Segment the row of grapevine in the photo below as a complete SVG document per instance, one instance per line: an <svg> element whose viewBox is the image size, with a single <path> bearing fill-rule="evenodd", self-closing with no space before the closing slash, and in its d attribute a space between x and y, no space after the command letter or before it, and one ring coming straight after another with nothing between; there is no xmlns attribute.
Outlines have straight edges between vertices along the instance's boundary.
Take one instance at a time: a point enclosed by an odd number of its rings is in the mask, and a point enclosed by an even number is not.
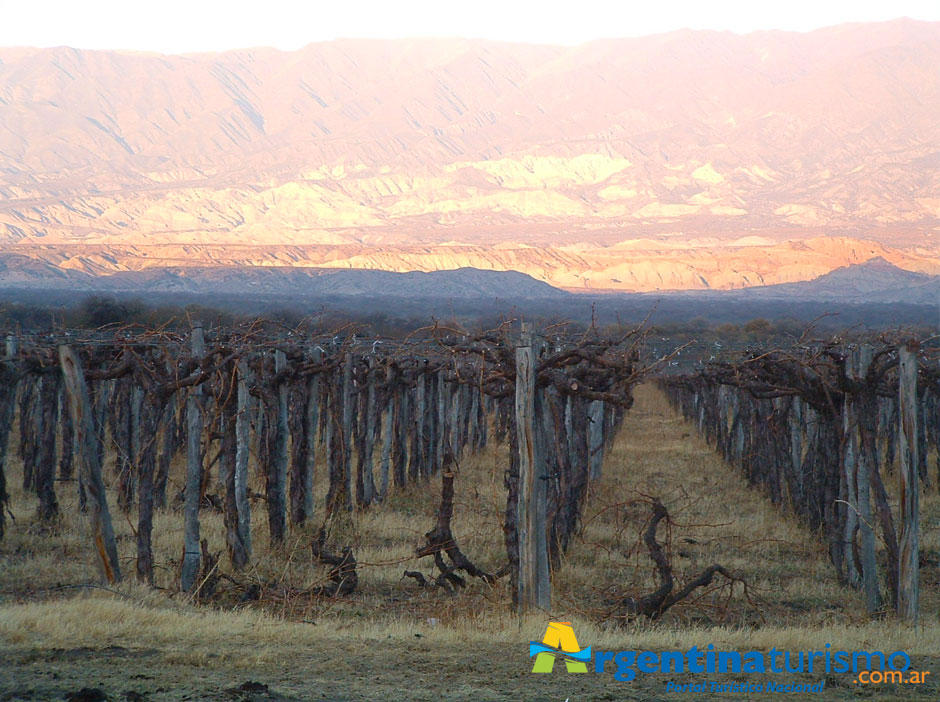
<svg viewBox="0 0 940 702"><path fill-rule="evenodd" d="M19 448L25 488L38 494L40 520L55 521L58 511L56 480L70 481L76 473L80 508L88 512L103 577L111 582L121 578L105 484L115 486L118 508L129 515L136 508L136 577L154 583L152 536L154 511L181 506L184 537L179 587L193 592L203 557L199 512L215 501L224 512L227 552L234 571L251 562L253 514L248 486L252 468L263 479L268 533L273 543L281 542L292 528L349 511L379 508L390 492L454 469L466 454L482 450L492 439L510 442L505 527L508 571L517 607L547 606L548 573L566 549L577 525L590 476L599 474L603 453L632 400L631 389L643 377L636 350L637 334L613 341L596 337L551 341L527 328L522 336L505 328L478 335L437 332L420 341L401 344L343 336L262 335L257 329L204 329L197 323L189 335L157 332L9 339L0 377L0 538L7 495L5 463L14 415L19 415ZM180 495L167 495L170 466L176 456L186 456L186 480ZM324 504L314 504L314 474L326 475L328 489ZM114 455L114 475L104 475L105 455ZM536 586L519 573L541 573ZM528 548L531 534L540 545L537 552Z"/></svg>
<svg viewBox="0 0 940 702"><path fill-rule="evenodd" d="M676 407L728 461L740 467L750 484L762 486L771 500L794 511L827 542L830 561L841 582L864 591L868 612L875 613L887 606L896 608L905 619L916 619L919 593L918 554L918 484L930 485L927 456L940 445L940 376L935 349L922 349L912 340L880 340L857 344L837 342L799 345L794 349L750 352L730 361L717 362L694 374L661 378L659 384ZM895 464L900 498L897 516L892 512L885 480ZM883 540L888 566L880 566L876 554L876 536ZM940 482L940 457L935 478Z"/></svg>

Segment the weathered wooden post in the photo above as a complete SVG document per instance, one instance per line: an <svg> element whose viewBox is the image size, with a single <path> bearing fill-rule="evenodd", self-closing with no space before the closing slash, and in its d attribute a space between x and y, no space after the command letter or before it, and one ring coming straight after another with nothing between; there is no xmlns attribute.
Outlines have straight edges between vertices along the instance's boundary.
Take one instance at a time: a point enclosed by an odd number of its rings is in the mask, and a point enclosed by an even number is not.
<svg viewBox="0 0 940 702"><path fill-rule="evenodd" d="M443 369L437 373L436 421L436 428L435 441L433 449L434 456L432 466L432 473L434 474L443 467L444 455L444 446L448 431L446 416L446 395L447 391Z"/></svg>
<svg viewBox="0 0 940 702"><path fill-rule="evenodd" d="M373 453L376 431L376 393L374 373L375 369L375 357L370 355L368 372L366 377L367 389L365 428L365 438L363 448L363 455L361 459L363 466L363 498L364 504L368 505L379 501L375 487L373 464ZM360 417L360 423L364 419Z"/></svg>
<svg viewBox="0 0 940 702"><path fill-rule="evenodd" d="M425 387L424 396L425 415L424 420L424 444L422 460L422 476L426 478L432 475L434 471L435 451L437 431L437 408L436 404L437 390L437 375L428 373L425 377L424 382Z"/></svg>
<svg viewBox="0 0 940 702"><path fill-rule="evenodd" d="M91 410L94 432L93 439L97 448L98 460L99 465L104 466L106 445L105 434L106 419L110 396L113 390L116 381L111 380L99 382L89 389L89 395L91 402ZM86 498L82 475L79 471L79 502L82 513L86 510Z"/></svg>
<svg viewBox="0 0 940 702"><path fill-rule="evenodd" d="M285 536L287 511L286 488L286 481L288 462L288 439L289 435L288 416L288 382L283 378L278 378L276 387L277 391L277 410L275 431L274 454L272 458L272 465L268 466L269 476L267 491L270 538L272 544L281 542ZM287 361L283 351L276 350L274 356L276 377L286 371Z"/></svg>
<svg viewBox="0 0 940 702"><path fill-rule="evenodd" d="M899 348L900 363L899 368L899 472L900 524L898 575L898 613L901 620L917 623L919 606L919 495L918 472L919 464L918 447L917 361L918 347L914 342Z"/></svg>
<svg viewBox="0 0 940 702"><path fill-rule="evenodd" d="M790 432L790 446L791 468L798 495L791 495L791 504L802 499L804 487L804 478L802 470L803 460L803 430L804 424L802 402L800 396L792 396L791 401L790 420L789 424Z"/></svg>
<svg viewBox="0 0 940 702"><path fill-rule="evenodd" d="M416 374L415 383L415 423L409 467L409 476L413 482L425 475L426 471L424 463L426 452L426 440L425 417L426 412L425 393L425 374L419 369Z"/></svg>
<svg viewBox="0 0 940 702"><path fill-rule="evenodd" d="M746 433L744 413L744 405L739 391L735 396L733 424L734 428L733 440L731 446L732 455L736 464L740 466L743 459L746 441ZM808 408L811 413L812 408Z"/></svg>
<svg viewBox="0 0 940 702"><path fill-rule="evenodd" d="M449 404L450 426L449 449L452 456L456 458L460 458L460 384L455 381L451 390L448 400Z"/></svg>
<svg viewBox="0 0 940 702"><path fill-rule="evenodd" d="M343 505L348 512L353 510L352 474L351 465L352 439L353 401L352 353L346 352L344 359L342 390L342 451L341 455L343 480Z"/></svg>
<svg viewBox="0 0 940 702"><path fill-rule="evenodd" d="M328 391L324 396L324 403L321 413L325 418L323 428L324 441L326 448L326 458L328 479L329 483L326 500L327 515L333 515L339 498L340 484L342 482L340 452L337 427L338 421L336 416L338 412L337 406L340 390L335 378L329 377L327 384Z"/></svg>
<svg viewBox="0 0 940 702"><path fill-rule="evenodd" d="M178 393L174 392L168 398L161 421L162 435L154 485L154 506L162 509L166 504L166 488L169 475L170 465L177 450L177 441L180 435L178 424ZM167 356L165 360L165 368L168 376L173 376L177 364Z"/></svg>
<svg viewBox="0 0 940 702"><path fill-rule="evenodd" d="M539 534L545 532L546 524L537 520L539 516L544 514L544 506L540 511L539 502L545 499L545 482L539 479L542 466L537 450L535 410L536 404L536 358L532 324L524 323L519 344L516 349L516 372L515 405L517 444L519 456L519 499L516 519L519 556L519 573L517 581L517 613L522 614L536 608L548 609L550 605L550 589L547 564L539 563Z"/></svg>
<svg viewBox="0 0 940 702"><path fill-rule="evenodd" d="M850 586L857 588L861 586L861 577L856 568L854 552L855 544L855 534L859 526L858 513L857 473L858 433L855 398L851 392L845 392L842 411L843 418L842 457L842 484L845 490L846 507L842 541L847 580ZM845 362L845 373L850 381L855 380L856 376L855 349L849 348L846 353Z"/></svg>
<svg viewBox="0 0 940 702"><path fill-rule="evenodd" d="M38 413L39 425L37 429L39 442L37 448L37 463L35 467L34 482L39 501L38 515L42 521L49 522L57 517L59 509L54 489L56 466L56 426L58 419L59 377L51 372L46 372L38 379Z"/></svg>
<svg viewBox="0 0 940 702"><path fill-rule="evenodd" d="M562 508L566 496L557 495L561 475L564 471L562 453L568 453L564 445L568 438L562 435L563 427L556 426L556 411L553 405L560 409L561 400L554 388L536 389L535 408L535 423L536 455L537 459L535 493L536 504L535 517L535 543L537 566L538 606L547 610L550 606L551 593L550 586L550 573L552 561L549 543L551 538L553 549L557 549L558 540L553 532L553 525L549 518L549 496L552 491L556 492L557 505Z"/></svg>
<svg viewBox="0 0 940 702"><path fill-rule="evenodd" d="M0 363L0 406L0 539L4 537L5 527L5 521L9 496L6 487L7 482L5 471L9 432L12 427L15 407L16 386L18 381L17 375L11 364L5 363ZM6 361L11 362L16 352L15 338L11 335L6 338Z"/></svg>
<svg viewBox="0 0 940 702"><path fill-rule="evenodd" d="M305 410L305 426L304 430L307 437L307 447L306 464L303 477L304 483L304 500L303 511L306 519L311 519L315 514L314 493L314 481L316 469L316 432L319 421L320 395L320 373L313 373L307 381L307 404ZM314 349L312 356L314 363L318 364L322 361L323 353L319 347Z"/></svg>
<svg viewBox="0 0 940 702"><path fill-rule="evenodd" d="M139 466L142 448L141 425L141 418L143 410L144 394L143 388L135 384L130 392L130 458L133 481L139 480Z"/></svg>
<svg viewBox="0 0 940 702"><path fill-rule="evenodd" d="M380 475L379 496L383 501L388 494L390 465L393 436L393 423L394 405L391 388L391 383L393 376L393 371L390 363L386 368L385 379L386 383L385 398L385 408L383 412L382 429L382 449L380 467Z"/></svg>
<svg viewBox="0 0 940 702"><path fill-rule="evenodd" d="M68 418L67 408L68 402L64 390L60 389L58 400L58 416L62 419L59 423L62 448L59 459L59 479L65 481L69 481L73 480L74 458L72 430L72 425Z"/></svg>
<svg viewBox="0 0 940 702"><path fill-rule="evenodd" d="M137 535L137 579L152 586L154 582L152 540L154 505L154 487L156 467L158 423L169 396L153 379L144 374L135 380L145 384L147 392L144 392L144 386L139 385L135 387L135 394L140 396L137 419L139 426L137 430L135 462L136 463L138 516ZM152 349L148 355L158 363L157 355Z"/></svg>
<svg viewBox="0 0 940 702"><path fill-rule="evenodd" d="M604 440L604 402L595 400L590 403L589 408L589 458L590 476L593 481L601 478L602 472Z"/></svg>
<svg viewBox="0 0 940 702"><path fill-rule="evenodd" d="M468 389L470 393L470 401L468 431L468 436L467 440L471 451L477 451L481 449L480 438L480 411L479 407L480 403L480 394L479 389L475 386L470 386Z"/></svg>
<svg viewBox="0 0 940 702"><path fill-rule="evenodd" d="M187 470L184 491L184 551L181 568L180 583L182 592L189 592L193 590L199 569L201 556L200 547L199 503L202 472L202 448L201 443L203 424L201 403L202 389L199 384L190 388L187 399ZM205 354L205 343L202 322L194 321L191 339L191 352L194 359L201 359Z"/></svg>
<svg viewBox="0 0 940 702"><path fill-rule="evenodd" d="M862 440L861 434L863 418L860 413L873 410L876 405L872 397L861 408L855 407L856 434L859 435L857 461L857 494L860 537L860 557L862 568L862 577L865 594L867 612L872 615L880 609L881 601L878 580L871 498L871 486L870 471L878 468L869 449L869 442ZM866 344L861 346L858 352L857 377L863 382L872 361L872 347Z"/></svg>
<svg viewBox="0 0 940 702"><path fill-rule="evenodd" d="M239 552L239 558L244 556L245 562L232 563L237 570L250 560L251 550L251 521L250 504L247 493L250 438L250 411L249 372L247 360L243 358L238 361L237 368L238 381L237 390L237 412L235 420L236 448L234 472L234 493L237 516L237 532L242 548Z"/></svg>
<svg viewBox="0 0 940 702"><path fill-rule="evenodd" d="M29 491L34 490L34 483L36 460L36 452L39 442L36 433L40 425L40 419L38 409L38 379L29 375L25 375L21 377L22 390L19 395L18 408L19 420L19 448L18 453L23 465L22 476L22 490Z"/></svg>
<svg viewBox="0 0 940 702"><path fill-rule="evenodd" d="M118 505L122 512L129 513L133 505L133 500L135 475L132 436L134 424L131 399L132 391L132 380L129 376L113 379L113 389L108 403L107 414L116 455L115 467L118 477ZM128 349L122 355L122 361L130 362L132 358Z"/></svg>
<svg viewBox="0 0 940 702"><path fill-rule="evenodd" d="M396 485L403 486L407 485L408 445L408 436L410 425L410 393L407 385L403 385L399 388L398 397L398 405L396 414L393 465L394 478Z"/></svg>
<svg viewBox="0 0 940 702"><path fill-rule="evenodd" d="M115 536L109 512L104 484L101 473L101 463L98 451L88 392L79 360L68 346L62 344L59 348L60 363L70 403L70 415L73 423L79 470L85 490L88 512L100 570L104 580L112 584L122 580Z"/></svg>

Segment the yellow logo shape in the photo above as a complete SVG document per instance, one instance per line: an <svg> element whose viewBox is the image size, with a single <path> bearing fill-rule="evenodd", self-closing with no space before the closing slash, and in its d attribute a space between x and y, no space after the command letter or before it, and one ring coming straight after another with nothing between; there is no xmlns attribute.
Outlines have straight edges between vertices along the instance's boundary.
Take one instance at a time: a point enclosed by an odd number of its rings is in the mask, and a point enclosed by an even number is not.
<svg viewBox="0 0 940 702"><path fill-rule="evenodd" d="M530 642L530 656L537 655L531 672L536 673L548 673L552 672L557 654L546 650L546 648L557 649L560 653L576 654L572 657L590 660L590 647L582 651L578 643L573 629L570 622L550 622L540 645L536 642ZM568 673L588 673L586 662L565 658L565 663Z"/></svg>

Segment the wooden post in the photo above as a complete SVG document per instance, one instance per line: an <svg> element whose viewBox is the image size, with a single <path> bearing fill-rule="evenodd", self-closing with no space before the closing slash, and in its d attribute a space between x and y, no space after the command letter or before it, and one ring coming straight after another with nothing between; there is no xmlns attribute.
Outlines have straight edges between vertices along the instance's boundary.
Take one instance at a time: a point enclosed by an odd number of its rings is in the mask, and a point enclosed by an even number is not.
<svg viewBox="0 0 940 702"><path fill-rule="evenodd" d="M550 479L559 472L556 437L554 415L550 404L549 389L537 390L535 399L534 430L536 463L535 463L533 531L531 533L534 541L536 561L536 605L547 612L551 605L548 504Z"/></svg>
<svg viewBox="0 0 940 702"><path fill-rule="evenodd" d="M162 508L166 506L166 489L171 462L178 448L177 443L179 437L178 418L177 413L178 407L178 397L175 392L168 400L161 423L162 427L162 437L154 489L154 495L155 507ZM169 361L167 371L172 371Z"/></svg>
<svg viewBox="0 0 940 702"><path fill-rule="evenodd" d="M125 511L129 512L133 505L133 495L138 490L141 446L141 430L140 426L144 392L142 388L136 385L133 377L124 378L126 385L126 406L129 412L125 420L126 424L126 459L124 464L125 470L122 479L122 491L126 496L126 501Z"/></svg>
<svg viewBox="0 0 940 702"><path fill-rule="evenodd" d="M420 477L425 475L426 469L424 465L425 449L425 416L426 412L425 393L425 375L419 370L416 377L415 398L415 422L409 466L409 475L412 481L416 481Z"/></svg>
<svg viewBox="0 0 940 702"><path fill-rule="evenodd" d="M272 465L267 468L272 472L269 483L268 498L270 538L272 543L277 543L283 540L285 534L287 506L286 495L286 481L288 462L288 439L289 435L288 418L288 383L282 379L277 382L277 408L274 453ZM275 375L286 370L287 360L283 351L276 350L274 355L275 361Z"/></svg>
<svg viewBox="0 0 940 702"><path fill-rule="evenodd" d="M237 412L235 421L236 449L234 473L234 492L238 523L237 528L239 540L242 545L246 563L250 560L251 550L250 525L251 521L250 504L247 492L250 438L250 410L249 373L247 360L243 358L238 361L237 368L238 379L237 392ZM237 569L239 565L233 564Z"/></svg>
<svg viewBox="0 0 940 702"><path fill-rule="evenodd" d="M113 380L114 386L108 407L108 417L113 441L117 454L115 465L118 477L118 507L128 515L133 505L135 473L135 459L133 447L133 434L134 422L132 400L132 378L125 376ZM125 361L130 361L130 351L125 351L122 355Z"/></svg>
<svg viewBox="0 0 940 702"><path fill-rule="evenodd" d="M928 429L930 425L931 417L928 406L930 398L928 392L921 392L922 397L919 406L920 413L918 421L919 428L918 437L918 449L919 465L918 469L924 488L931 488L927 462L929 449L928 442Z"/></svg>
<svg viewBox="0 0 940 702"><path fill-rule="evenodd" d="M450 429L449 446L452 457L459 458L461 453L460 448L460 384L456 381L451 390L449 399Z"/></svg>
<svg viewBox="0 0 940 702"><path fill-rule="evenodd" d="M116 381L112 380L96 383L93 389L88 390L91 401L91 409L94 432L93 439L97 452L99 465L104 466L106 446L105 435L106 420L109 401L109 397L113 391ZM79 498L80 508L83 513L86 509L86 495L82 475L79 471Z"/></svg>
<svg viewBox="0 0 940 702"><path fill-rule="evenodd" d="M485 449L488 444L488 432L489 416L493 411L490 397L482 395L482 390L474 390L479 398L477 405L478 419L478 447L480 450Z"/></svg>
<svg viewBox="0 0 940 702"><path fill-rule="evenodd" d="M353 401L352 353L346 352L344 360L342 390L342 450L341 454L343 483L343 505L348 512L353 510L352 478L351 461L352 439Z"/></svg>
<svg viewBox="0 0 940 702"><path fill-rule="evenodd" d="M319 421L320 395L320 375L318 373L311 375L307 382L307 405L305 409L305 431L307 438L307 447L306 464L304 474L304 512L306 519L311 519L315 514L314 491L314 482L316 467L316 434ZM317 347L312 354L314 363L320 364L324 353Z"/></svg>
<svg viewBox="0 0 940 702"><path fill-rule="evenodd" d="M34 479L37 460L36 453L39 441L36 437L36 432L40 424L40 419L38 409L38 378L26 375L21 378L22 390L18 401L19 427L19 448L18 453L23 465L22 486L23 491L32 491L34 487Z"/></svg>
<svg viewBox="0 0 940 702"><path fill-rule="evenodd" d="M434 456L432 466L432 473L434 474L442 468L443 464L445 439L448 431L446 417L446 384L443 371L438 371L437 378L436 417L436 428L435 441L433 449Z"/></svg>
<svg viewBox="0 0 940 702"><path fill-rule="evenodd" d="M919 610L919 495L918 472L919 465L918 446L917 358L918 348L914 343L900 348L899 383L899 470L900 526L898 576L898 614L901 619L916 624Z"/></svg>
<svg viewBox="0 0 940 702"><path fill-rule="evenodd" d="M156 463L158 419L162 415L167 396L151 391L144 400L143 388L140 388L141 402L139 416L140 427L137 431L138 451L135 458L137 469L138 519L137 534L137 579L152 586L154 582L152 540L154 504L154 483Z"/></svg>
<svg viewBox="0 0 940 702"><path fill-rule="evenodd" d="M72 430L72 425L68 418L67 409L68 401L64 390L60 390L57 402L58 406L57 413L61 419L59 423L62 450L59 459L59 479L65 481L69 481L73 480L74 458Z"/></svg>
<svg viewBox="0 0 940 702"><path fill-rule="evenodd" d="M479 417L479 389L475 386L469 386L470 400L468 431L467 441L471 451L477 451L481 449L479 428L480 424Z"/></svg>
<svg viewBox="0 0 940 702"><path fill-rule="evenodd" d="M861 586L861 577L855 565L855 534L859 526L858 518L857 471L858 441L856 406L852 393L846 393L843 403L842 480L846 492L845 499L847 503L843 528L843 557L846 568L846 577L850 586L857 588ZM845 373L849 379L855 379L855 349L849 349L846 354Z"/></svg>
<svg viewBox="0 0 940 702"><path fill-rule="evenodd" d="M356 506L366 507L369 503L366 497L366 489L365 464L364 466L367 420L367 393L365 387L368 383L368 368L364 375L358 377L354 369L354 384L358 389L354 394L353 400L352 431L352 449L356 454L356 461L354 477Z"/></svg>
<svg viewBox="0 0 940 702"><path fill-rule="evenodd" d="M154 486L154 501L155 507L162 508L166 506L166 487L169 475L170 465L174 456L178 449L178 441L181 437L179 426L180 417L178 413L180 392L173 392L168 396L160 422L161 437ZM166 354L164 360L167 377L175 377L177 366L176 359Z"/></svg>
<svg viewBox="0 0 940 702"><path fill-rule="evenodd" d="M391 365L386 367L385 409L383 413L382 430L382 448L380 468L380 477L379 496L383 501L388 494L390 465L393 436L393 400L390 386L393 373Z"/></svg>
<svg viewBox="0 0 940 702"><path fill-rule="evenodd" d="M564 417L564 428L566 440L566 446L568 453L568 464L571 470L579 469L577 458L577 450L574 432L574 403L571 395L567 395L565 400Z"/></svg>
<svg viewBox="0 0 940 702"><path fill-rule="evenodd" d="M56 470L56 426L58 419L59 380L57 375L48 372L42 374L38 382L38 413L39 424L37 431L38 444L37 449L37 463L35 467L34 483L39 500L38 517L45 522L52 522L60 512L54 489Z"/></svg>
<svg viewBox="0 0 940 702"><path fill-rule="evenodd" d="M202 448L201 443L203 424L201 403L202 389L200 385L190 388L187 398L187 470L184 491L184 553L181 567L180 584L182 592L190 592L194 588L199 570L201 556L200 545L199 504L202 473ZM202 323L197 321L193 325L191 340L191 352L194 359L201 359L205 354L205 344Z"/></svg>
<svg viewBox="0 0 940 702"><path fill-rule="evenodd" d="M375 369L375 356L369 356L369 369L366 380L367 384L366 414L365 418L360 417L360 422L365 422L365 439L362 447L363 455L361 459L363 466L363 498L364 504L368 505L378 501L375 487L373 465L373 453L376 430L376 392L374 375Z"/></svg>
<svg viewBox="0 0 940 702"><path fill-rule="evenodd" d="M87 507L100 569L103 579L110 583L120 582L121 574L115 536L107 503L105 488L101 473L101 468L87 387L79 360L68 346L62 344L59 348L60 363L70 403L70 414L73 423L79 470L86 493Z"/></svg>
<svg viewBox="0 0 940 702"><path fill-rule="evenodd" d="M407 484L408 444L407 440L410 426L410 408L409 403L410 395L408 387L403 384L399 389L395 428L396 433L393 458L393 468L395 481L397 485L403 486Z"/></svg>
<svg viewBox="0 0 940 702"><path fill-rule="evenodd" d="M7 490L6 465L7 446L10 436L10 430L13 426L13 419L16 409L16 387L20 381L12 361L16 354L16 337L11 334L6 337L6 360L11 363L0 363L0 409L0 539L2 539L6 527L7 505L11 499Z"/></svg>
<svg viewBox="0 0 940 702"><path fill-rule="evenodd" d="M4 535L9 495L6 488L7 482L5 473L9 434L13 423L16 393L18 378L12 364L0 363L0 540ZM6 339L6 360L11 362L16 354L16 338L9 334Z"/></svg>
<svg viewBox="0 0 940 702"><path fill-rule="evenodd" d="M873 455L869 450L869 442L861 440L862 420L861 411L874 410L875 402L872 397L872 402L866 402L862 409L855 407L856 433L859 438L857 460L857 495L860 538L860 557L862 568L862 577L865 594L867 612L872 615L879 610L881 605L878 581L874 528L870 493L871 489L870 470L877 470ZM863 344L858 351L857 377L861 379L865 378L872 360L872 346Z"/></svg>
<svg viewBox="0 0 940 702"><path fill-rule="evenodd" d="M743 403L740 394L737 394L735 398L733 426L735 427L732 447L732 454L736 464L740 466L743 460L746 440L746 431L743 413Z"/></svg>
<svg viewBox="0 0 940 702"><path fill-rule="evenodd" d="M337 405L340 392L335 378L328 378L328 391L322 413L325 417L325 421L323 433L326 447L327 469L329 483L326 500L327 515L332 516L335 511L339 497L342 481L339 442L337 438Z"/></svg>
<svg viewBox="0 0 940 702"><path fill-rule="evenodd" d="M524 322L520 342L516 349L515 413L519 472L519 499L516 516L516 531L518 536L519 570L517 581L517 613L524 614L536 608L548 609L550 605L550 595L549 584L541 581L542 570L539 566L538 532L545 529L545 523L538 523L540 495L544 495L544 488L539 490L541 462L537 453L535 410L536 402L536 360L532 325Z"/></svg>
<svg viewBox="0 0 940 702"><path fill-rule="evenodd" d="M139 471L139 465L142 447L141 430L141 417L143 409L144 395L144 389L138 385L134 385L130 391L130 450L131 470L136 481Z"/></svg>
<svg viewBox="0 0 940 702"><path fill-rule="evenodd" d="M604 401L592 401L589 406L589 456L590 476L592 480L599 480L602 474L604 435Z"/></svg>
<svg viewBox="0 0 940 702"><path fill-rule="evenodd" d="M8 390L0 391L0 539L4 537L8 503L10 498L7 490L6 467L6 459L10 429L13 423L15 404L14 398L15 394L15 385ZM6 382L11 379L4 368L0 364L0 382Z"/></svg>
<svg viewBox="0 0 940 702"><path fill-rule="evenodd" d="M437 375L428 373L424 379L425 389L424 393L425 403L424 434L425 438L422 461L422 477L428 477L434 473L436 437L438 432L437 421Z"/></svg>
<svg viewBox="0 0 940 702"><path fill-rule="evenodd" d="M802 499L804 488L804 478L802 470L803 460L803 431L804 423L803 418L802 401L799 396L792 396L791 401L791 409L789 425L790 431L790 446L791 468L794 478L794 482L797 488L797 495L790 494L791 505Z"/></svg>

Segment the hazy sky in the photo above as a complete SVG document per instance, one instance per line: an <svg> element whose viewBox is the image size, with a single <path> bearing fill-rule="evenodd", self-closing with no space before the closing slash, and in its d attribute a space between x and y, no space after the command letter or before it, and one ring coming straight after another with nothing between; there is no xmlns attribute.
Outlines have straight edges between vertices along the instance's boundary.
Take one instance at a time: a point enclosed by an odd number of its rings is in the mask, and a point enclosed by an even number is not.
<svg viewBox="0 0 940 702"><path fill-rule="evenodd" d="M786 0L780 3L769 0L547 0L346 0L295 2L277 0L0 0L0 46L73 46L81 48L126 49L167 52L210 51L255 46L295 49L311 42L346 37L463 36L515 41L574 44L601 37L644 35L683 28L727 30L741 33L761 29L807 30L845 22L880 21L904 16L940 22L940 0Z"/></svg>

